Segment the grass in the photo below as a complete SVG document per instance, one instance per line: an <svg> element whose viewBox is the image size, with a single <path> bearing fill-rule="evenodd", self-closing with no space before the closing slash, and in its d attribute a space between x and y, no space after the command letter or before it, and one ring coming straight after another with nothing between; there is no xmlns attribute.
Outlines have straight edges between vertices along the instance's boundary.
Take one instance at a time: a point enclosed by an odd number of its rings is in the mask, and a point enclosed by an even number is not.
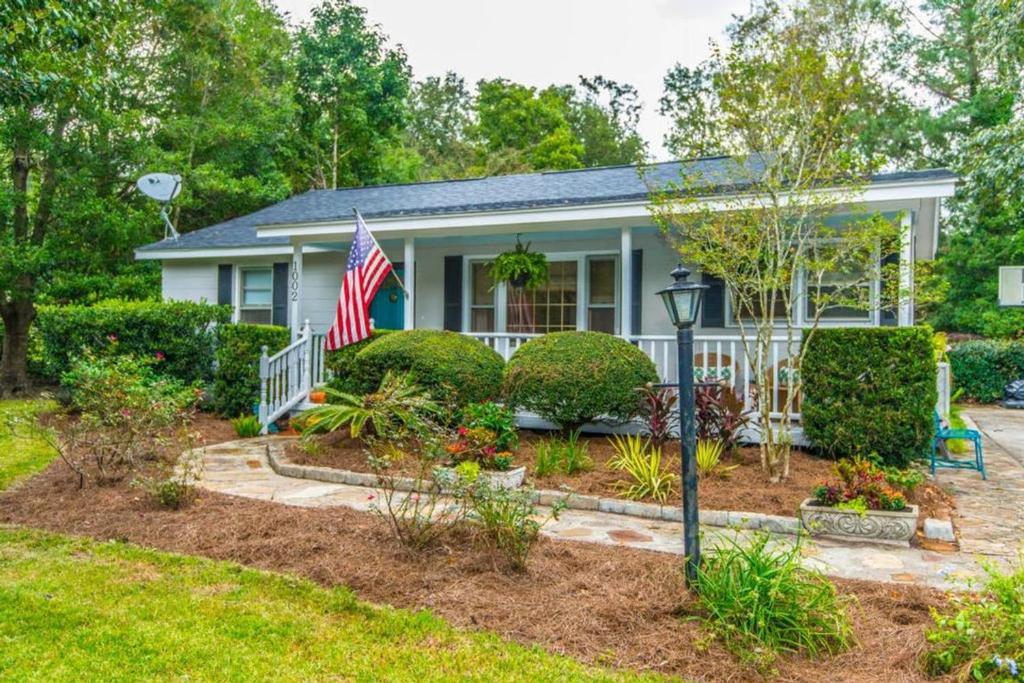
<svg viewBox="0 0 1024 683"><path fill-rule="evenodd" d="M53 407L51 402L39 400L0 400L0 492L18 480L43 469L56 457L56 453L40 438L23 429L12 432L5 427L10 419L31 420L39 413Z"/></svg>
<svg viewBox="0 0 1024 683"><path fill-rule="evenodd" d="M434 615L360 603L347 588L328 589L306 580L222 562L149 550L118 542L101 542L18 528L0 527L0 680L93 681L178 680L279 681L333 680L372 681L487 680L661 680L594 668L541 649L510 643L490 633L458 631ZM0 435L0 488L45 466L55 455L34 437ZM9 415L30 415L47 407L42 402L0 402L0 422Z"/></svg>
<svg viewBox="0 0 1024 683"><path fill-rule="evenodd" d="M636 680L640 678L593 669L541 650L508 643L493 635L457 631L430 614L362 604L346 589L325 589L308 581L220 562L153 551L117 542L99 542L27 530L0 529L0 679L11 680L304 680Z"/></svg>

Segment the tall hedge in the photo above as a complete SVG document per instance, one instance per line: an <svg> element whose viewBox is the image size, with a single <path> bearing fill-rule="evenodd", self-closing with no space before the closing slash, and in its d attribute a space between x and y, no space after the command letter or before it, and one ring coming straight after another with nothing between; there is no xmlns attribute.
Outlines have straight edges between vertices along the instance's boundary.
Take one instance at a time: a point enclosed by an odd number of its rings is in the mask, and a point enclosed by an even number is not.
<svg viewBox="0 0 1024 683"><path fill-rule="evenodd" d="M439 400L450 401L459 407L472 403L499 398L504 361L498 353L478 340L456 332L420 329L394 332L381 337L357 353L353 387L357 392L366 393L376 390L387 370L412 373L416 382L428 390Z"/></svg>
<svg viewBox="0 0 1024 683"><path fill-rule="evenodd" d="M660 381L655 366L645 353L624 339L601 332L554 332L529 341L517 350L508 363L504 375L503 391L508 405L533 411L564 429L573 429L603 417L626 421L636 416L640 409L640 397L636 390L647 383Z"/></svg>
<svg viewBox="0 0 1024 683"><path fill-rule="evenodd" d="M231 307L189 302L140 302L106 301L89 306L45 306L40 308L35 324L42 346L42 373L51 378L57 378L69 369L84 348L99 353L129 354L147 358L161 358L158 371L188 383L198 380L207 381L211 379L216 339L216 327L230 321Z"/></svg>
<svg viewBox="0 0 1024 683"><path fill-rule="evenodd" d="M332 388L345 393L359 393L361 388L358 381L356 370L358 366L357 354L375 341L395 330L381 329L373 331L370 337L354 344L347 345L336 351L327 352L324 359L324 367L331 372L332 377L328 384Z"/></svg>
<svg viewBox="0 0 1024 683"><path fill-rule="evenodd" d="M972 340L955 345L948 354L954 387L963 390L964 397L983 403L995 402L1003 397L1005 385L1014 380L1024 378L1024 342L1016 341Z"/></svg>
<svg viewBox="0 0 1024 683"><path fill-rule="evenodd" d="M905 328L833 328L817 330L809 343L802 368L804 398L801 411L805 434L820 451L832 457L878 454L887 464L902 466L927 455L933 433L933 413L937 403L936 370L931 330L926 327Z"/></svg>
<svg viewBox="0 0 1024 683"><path fill-rule="evenodd" d="M238 323L223 325L218 329L218 344L216 353L217 367L214 375L213 398L213 407L216 412L227 417L232 417L252 413L253 406L258 403L260 390L259 363L263 346L267 346L271 356L290 344L290 331L287 327Z"/></svg>

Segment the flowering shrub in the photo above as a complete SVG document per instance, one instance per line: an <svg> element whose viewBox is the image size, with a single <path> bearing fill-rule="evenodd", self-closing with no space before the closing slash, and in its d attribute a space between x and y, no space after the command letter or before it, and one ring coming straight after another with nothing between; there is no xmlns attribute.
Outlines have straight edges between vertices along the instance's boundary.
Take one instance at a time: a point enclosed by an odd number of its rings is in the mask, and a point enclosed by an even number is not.
<svg viewBox="0 0 1024 683"><path fill-rule="evenodd" d="M836 479L827 481L815 489L814 496L818 504L861 511L870 510L880 510L897 511L906 509L907 501L904 493L890 484L884 471L870 461L862 458L855 458L838 461L833 468Z"/></svg>
<svg viewBox="0 0 1024 683"><path fill-rule="evenodd" d="M513 461L513 454L509 451L498 451L499 440L495 432L485 428L460 426L457 430L455 440L448 444L446 449L452 460L456 463L471 461L478 463L482 468L493 470L509 470Z"/></svg>
<svg viewBox="0 0 1024 683"><path fill-rule="evenodd" d="M514 411L504 406L488 401L468 405L463 412L461 425L469 429L485 429L494 433L494 444L498 451L514 452L519 447L519 441Z"/></svg>

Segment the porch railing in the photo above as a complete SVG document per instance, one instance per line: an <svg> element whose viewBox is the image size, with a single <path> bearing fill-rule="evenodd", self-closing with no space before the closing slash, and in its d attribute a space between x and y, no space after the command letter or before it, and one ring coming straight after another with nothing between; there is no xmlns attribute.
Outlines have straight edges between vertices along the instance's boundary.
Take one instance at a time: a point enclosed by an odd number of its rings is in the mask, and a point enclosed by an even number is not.
<svg viewBox="0 0 1024 683"><path fill-rule="evenodd" d="M258 412L258 418L262 427L262 433L266 434L271 424L307 399L309 392L314 385L313 380L314 374L311 362L314 356L313 350L315 346L308 321L306 321L296 341L272 356L268 355L268 347L263 347L259 365L260 381L260 402Z"/></svg>
<svg viewBox="0 0 1024 683"><path fill-rule="evenodd" d="M739 335L706 335L696 334L694 344L694 373L696 381L710 381L725 380L734 386L748 410L754 409L759 396L767 393L774 413L779 413L788 397L790 379L796 380L797 376L789 368L788 359L799 352L799 340L793 340L792 349L785 335L771 339L768 362L771 372L768 387L763 391L758 391L756 378L744 350L744 339ZM676 335L638 335L625 338L642 350L654 363L662 382L675 384L678 380ZM473 337L483 342L508 360L517 348L539 334L507 333L468 333ZM791 417L799 419L799 397L792 402Z"/></svg>

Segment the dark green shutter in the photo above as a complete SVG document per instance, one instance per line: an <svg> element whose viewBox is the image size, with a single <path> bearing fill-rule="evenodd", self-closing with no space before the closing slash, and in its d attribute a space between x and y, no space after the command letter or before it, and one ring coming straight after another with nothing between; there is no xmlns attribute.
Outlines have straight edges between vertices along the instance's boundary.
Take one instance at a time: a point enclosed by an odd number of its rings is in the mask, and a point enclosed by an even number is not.
<svg viewBox="0 0 1024 683"><path fill-rule="evenodd" d="M217 302L221 305L231 305L233 302L233 281L233 268L232 264L218 264L218 297Z"/></svg>
<svg viewBox="0 0 1024 683"><path fill-rule="evenodd" d="M275 325L288 326L288 288L289 262L274 263L272 280L273 294L272 323Z"/></svg>
<svg viewBox="0 0 1024 683"><path fill-rule="evenodd" d="M462 331L463 266L463 256L444 256L444 330Z"/></svg>
<svg viewBox="0 0 1024 683"><path fill-rule="evenodd" d="M705 273L702 277L702 284L709 286L704 294L701 317L701 326L705 328L719 328L725 326L725 288L723 280Z"/></svg>
<svg viewBox="0 0 1024 683"><path fill-rule="evenodd" d="M631 300L629 304L631 307L631 328L628 332L633 335L638 335L642 334L643 268L643 251L639 249L632 250L630 279L631 285Z"/></svg>

